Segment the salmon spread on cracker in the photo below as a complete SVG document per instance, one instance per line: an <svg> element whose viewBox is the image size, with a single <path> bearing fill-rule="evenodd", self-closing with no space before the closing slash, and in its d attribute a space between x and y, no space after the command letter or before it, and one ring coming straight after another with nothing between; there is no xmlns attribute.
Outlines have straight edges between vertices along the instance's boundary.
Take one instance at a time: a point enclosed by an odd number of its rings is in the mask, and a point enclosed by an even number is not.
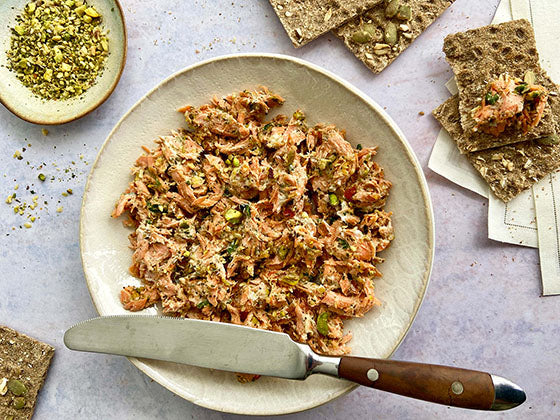
<svg viewBox="0 0 560 420"><path fill-rule="evenodd" d="M535 84L535 73L528 71L523 81L506 73L500 75L497 79L493 80L488 84L486 94L482 99L481 105L473 109L472 115L477 124L475 128L492 135L497 136L504 132L507 127L513 127L521 130L525 134L531 129L538 125L544 112L548 97L548 91L542 86Z"/></svg>

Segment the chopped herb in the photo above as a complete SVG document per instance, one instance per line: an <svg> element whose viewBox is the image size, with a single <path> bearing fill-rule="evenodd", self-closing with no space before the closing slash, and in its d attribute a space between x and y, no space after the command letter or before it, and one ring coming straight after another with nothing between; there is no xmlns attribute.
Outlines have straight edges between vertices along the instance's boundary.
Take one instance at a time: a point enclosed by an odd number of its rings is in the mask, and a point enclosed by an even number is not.
<svg viewBox="0 0 560 420"><path fill-rule="evenodd" d="M239 245L237 240L234 240L234 241L230 243L228 247L226 249L227 254L231 256L237 249Z"/></svg>
<svg viewBox="0 0 560 420"><path fill-rule="evenodd" d="M360 144L358 144L356 148L358 149L356 150L362 150L363 148L364 147Z"/></svg>
<svg viewBox="0 0 560 420"><path fill-rule="evenodd" d="M203 307L208 306L210 305L210 301L209 303L208 299L206 299L200 302L195 306L199 309L205 308Z"/></svg>
<svg viewBox="0 0 560 420"><path fill-rule="evenodd" d="M498 94L494 94L494 95L489 92L488 92L485 97L485 101L490 105L491 105L495 104L498 100L499 99L499 95Z"/></svg>
<svg viewBox="0 0 560 420"><path fill-rule="evenodd" d="M240 207L242 212L245 216L250 217L251 213L251 208L249 204L241 204Z"/></svg>
<svg viewBox="0 0 560 420"><path fill-rule="evenodd" d="M524 93L528 92L529 88L527 84L523 83L524 84L521 84L515 88L515 91L520 94L524 94Z"/></svg>
<svg viewBox="0 0 560 420"><path fill-rule="evenodd" d="M349 249L350 247L349 243L345 240L341 238L337 238L337 241L342 249Z"/></svg>
<svg viewBox="0 0 560 420"><path fill-rule="evenodd" d="M152 204L151 202L147 202L147 204L146 208L150 211L152 212L161 214L167 212L167 210L166 206L159 204Z"/></svg>
<svg viewBox="0 0 560 420"><path fill-rule="evenodd" d="M328 312L323 312L318 316L316 326L319 333L324 336L327 336L329 331L328 322L328 316L329 316Z"/></svg>

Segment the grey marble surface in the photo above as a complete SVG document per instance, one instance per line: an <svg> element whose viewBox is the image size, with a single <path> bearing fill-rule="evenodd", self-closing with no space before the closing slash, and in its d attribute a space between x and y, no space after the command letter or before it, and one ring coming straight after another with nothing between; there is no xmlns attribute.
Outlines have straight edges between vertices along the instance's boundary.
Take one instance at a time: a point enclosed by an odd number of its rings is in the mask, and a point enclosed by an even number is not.
<svg viewBox="0 0 560 420"><path fill-rule="evenodd" d="M560 298L541 298L538 250L496 243L487 239L487 200L456 186L427 169L427 161L439 127L428 113L448 96L443 84L451 75L441 51L443 37L449 33L490 23L498 0L459 0L381 75L376 76L352 56L339 41L329 34L299 50L293 48L267 0L201 1L123 0L129 38L128 60L121 82L109 100L95 112L76 122L52 128L45 138L40 127L22 121L0 106L0 232L2 239L0 254L0 322L55 345L56 356L39 399L35 419L128 419L239 418L204 409L182 400L145 376L122 357L77 353L66 350L62 342L63 331L76 322L96 315L83 278L78 242L78 226L81 195L91 163L103 141L117 120L146 92L169 74L206 58L237 52L272 52L292 55L311 61L343 77L380 103L402 128L422 164L429 183L435 211L437 248L433 274L426 298L411 329L394 358L488 370L515 380L527 389L528 402L512 412L490 415L423 403L362 388L321 407L286 417L296 419L335 418L423 419L560 418L558 402L560 351L558 313ZM33 190L38 197L37 219L30 229L23 227L24 219L3 201L18 185L17 196L29 202ZM24 149L21 161L12 157L15 151ZM42 184L36 177L41 172L50 177ZM66 197L60 195L70 187L74 193Z"/></svg>

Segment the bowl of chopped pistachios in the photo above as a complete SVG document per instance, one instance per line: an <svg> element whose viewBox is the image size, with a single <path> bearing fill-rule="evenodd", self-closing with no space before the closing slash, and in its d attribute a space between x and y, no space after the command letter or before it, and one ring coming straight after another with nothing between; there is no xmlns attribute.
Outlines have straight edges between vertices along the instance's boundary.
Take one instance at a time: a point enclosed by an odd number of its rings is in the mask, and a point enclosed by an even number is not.
<svg viewBox="0 0 560 420"><path fill-rule="evenodd" d="M70 122L87 114L102 104L115 89L124 68L127 46L124 16L117 0L3 0L0 5L0 102L18 117L30 122L43 125L52 125Z"/></svg>

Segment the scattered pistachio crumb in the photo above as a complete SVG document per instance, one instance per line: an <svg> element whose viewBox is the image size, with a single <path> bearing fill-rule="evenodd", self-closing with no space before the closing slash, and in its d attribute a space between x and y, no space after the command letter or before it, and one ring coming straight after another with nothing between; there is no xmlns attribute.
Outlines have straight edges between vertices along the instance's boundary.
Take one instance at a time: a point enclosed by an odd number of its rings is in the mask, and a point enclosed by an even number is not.
<svg viewBox="0 0 560 420"><path fill-rule="evenodd" d="M46 180L46 176L42 173L41 173L38 175L38 179L43 182Z"/></svg>
<svg viewBox="0 0 560 420"><path fill-rule="evenodd" d="M62 213L63 211L63 207L61 206L57 208L56 211L58 213Z"/></svg>
<svg viewBox="0 0 560 420"><path fill-rule="evenodd" d="M45 128L44 128L40 131L42 131L43 136L47 136L49 134L49 130Z"/></svg>
<svg viewBox="0 0 560 420"><path fill-rule="evenodd" d="M31 228L32 226L33 225L29 222L25 222L24 225L25 228Z"/></svg>

